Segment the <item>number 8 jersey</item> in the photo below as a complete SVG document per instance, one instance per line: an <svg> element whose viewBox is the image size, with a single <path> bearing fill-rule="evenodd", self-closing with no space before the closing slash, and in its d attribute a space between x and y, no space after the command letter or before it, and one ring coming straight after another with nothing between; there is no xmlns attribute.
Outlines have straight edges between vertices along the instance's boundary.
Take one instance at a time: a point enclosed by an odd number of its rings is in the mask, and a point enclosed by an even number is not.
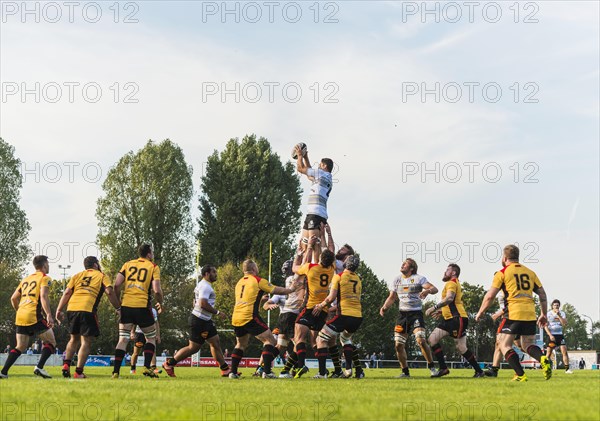
<svg viewBox="0 0 600 421"><path fill-rule="evenodd" d="M300 275L306 275L307 279L306 284L306 292L305 296L304 307L308 309L312 309L316 305L322 302L327 296L329 292L329 286L335 273L334 265L327 268L318 264L306 263L300 267L297 273Z"/></svg>
<svg viewBox="0 0 600 421"><path fill-rule="evenodd" d="M119 272L125 277L122 300L122 306L136 308L150 308L151 290L152 281L160 281L160 271L158 266L151 261L143 258L139 258L134 260L129 261L124 264Z"/></svg>
<svg viewBox="0 0 600 421"><path fill-rule="evenodd" d="M537 276L533 271L518 263L511 263L495 274L492 286L501 290L504 294L504 298L505 310L504 317L511 320L530 321L535 321L537 318L533 295L542 285Z"/></svg>

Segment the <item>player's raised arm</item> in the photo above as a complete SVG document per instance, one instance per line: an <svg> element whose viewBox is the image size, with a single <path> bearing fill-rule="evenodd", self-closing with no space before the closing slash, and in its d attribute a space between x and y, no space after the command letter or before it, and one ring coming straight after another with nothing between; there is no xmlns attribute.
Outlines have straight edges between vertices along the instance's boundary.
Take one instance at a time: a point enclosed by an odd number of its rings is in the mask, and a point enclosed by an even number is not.
<svg viewBox="0 0 600 421"><path fill-rule="evenodd" d="M438 293L438 289L432 284L428 281L423 284L423 289L419 295L420 300L421 299L425 299L428 295L434 295Z"/></svg>

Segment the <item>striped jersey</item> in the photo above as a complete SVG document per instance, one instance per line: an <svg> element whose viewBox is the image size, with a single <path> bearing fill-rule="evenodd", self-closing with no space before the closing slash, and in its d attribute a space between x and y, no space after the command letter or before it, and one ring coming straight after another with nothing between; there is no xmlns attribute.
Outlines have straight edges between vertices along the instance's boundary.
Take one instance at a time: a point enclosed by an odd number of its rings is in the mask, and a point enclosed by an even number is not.
<svg viewBox="0 0 600 421"><path fill-rule="evenodd" d="M325 219L328 219L327 208L327 201L332 189L332 174L319 168L316 169L308 168L306 174L313 179L312 184L308 198L308 203L307 214L313 215L317 215Z"/></svg>

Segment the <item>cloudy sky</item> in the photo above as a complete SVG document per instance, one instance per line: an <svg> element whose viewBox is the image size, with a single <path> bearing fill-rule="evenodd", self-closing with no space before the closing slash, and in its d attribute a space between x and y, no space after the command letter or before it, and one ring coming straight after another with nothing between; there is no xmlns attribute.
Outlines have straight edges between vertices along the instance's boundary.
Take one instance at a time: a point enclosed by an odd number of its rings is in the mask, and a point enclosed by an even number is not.
<svg viewBox="0 0 600 421"><path fill-rule="evenodd" d="M499 248L514 241L522 247L522 261L538 273L550 296L575 305L580 312L599 319L599 31L597 2L553 1L531 2L428 3L425 11L422 2L166 2L154 1L119 3L38 3L2 2L0 76L2 83L0 135L14 147L25 168L21 204L31 221L30 243L36 252L48 254L56 265L52 275L59 277L58 263L79 270L83 255L95 253L95 204L108 169L126 152L140 148L148 141L169 138L182 147L193 170L197 194L205 158L232 138L252 133L268 138L274 150L287 160L294 143L305 141L313 158L328 156L336 162L335 185L328 205L335 241L351 243L381 279L394 278L405 256L418 260L420 272L437 285L449 260L461 264L463 281L488 286L499 265Z"/></svg>

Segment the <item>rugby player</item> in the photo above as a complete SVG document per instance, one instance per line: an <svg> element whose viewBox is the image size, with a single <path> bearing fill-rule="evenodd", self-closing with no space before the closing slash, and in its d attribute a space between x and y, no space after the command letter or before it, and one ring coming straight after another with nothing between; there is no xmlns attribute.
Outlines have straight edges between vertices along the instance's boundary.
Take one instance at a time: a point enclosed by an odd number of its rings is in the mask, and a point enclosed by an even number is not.
<svg viewBox="0 0 600 421"><path fill-rule="evenodd" d="M332 189L332 179L333 161L328 158L323 158L320 162L318 169L312 169L307 151L303 156L300 146L296 144L297 166L297 171L307 176L312 183L308 200L307 216L304 222L301 237L306 245L309 238L313 236L319 236L320 232L321 223L327 223L328 216L327 209L327 202ZM320 255L320 246L318 243L314 245L316 257Z"/></svg>
<svg viewBox="0 0 600 421"><path fill-rule="evenodd" d="M34 374L44 378L52 378L43 367L56 348L56 340L52 329L54 322L49 299L49 283L51 279L47 274L49 270L48 256L39 255L34 257L33 266L37 271L22 280L11 297L11 303L16 312L16 347L10 350L8 357L0 373L0 378L8 378L8 371L22 353L26 351L31 336L37 334L43 342L43 346L38 364L34 370Z"/></svg>
<svg viewBox="0 0 600 421"><path fill-rule="evenodd" d="M355 273L360 264L360 259L353 255L347 257L344 264L345 268L341 274L336 274L333 278L329 295L320 303L315 305L312 312L314 316L318 317L321 311L335 300L338 302L336 315L328 321L318 334L317 343L317 356L319 363L319 373L313 377L317 379L327 378L326 361L329 349L334 345L339 337L342 345L346 362L346 369L343 376L347 378L352 376L352 363L356 365L356 378L364 378L364 373L359 361L357 348L352 342L352 334L356 332L362 323L362 308L361 304L362 284L360 277Z"/></svg>
<svg viewBox="0 0 600 421"><path fill-rule="evenodd" d="M547 314L548 324L544 328L549 337L549 341L547 349L547 357L550 358L552 353L556 347L560 347L560 351L562 354L566 374L573 374L572 370L570 370L569 359L563 328L567 326L566 314L560 310L561 303L558 299L554 299L551 305L551 309Z"/></svg>
<svg viewBox="0 0 600 421"><path fill-rule="evenodd" d="M210 265L204 265L201 270L202 279L196 286L194 293L194 306L191 314L189 317L189 323L190 329L188 346L179 349L175 355L167 360L162 366L170 377L175 377L174 369L177 363L199 351L204 342L208 342L213 358L219 365L221 372L221 376L227 377L231 371L224 358L220 343L220 339L212 318L216 316L224 320L229 317L226 313L216 309L215 305L216 301L216 295L214 290L212 284L217 281L217 272L215 267Z"/></svg>
<svg viewBox="0 0 600 421"><path fill-rule="evenodd" d="M382 318L385 313L393 304L395 300L399 300L399 313L394 332L396 354L403 372L397 378L409 378L410 374L405 346L409 333L414 334L417 343L428 364L428 367L433 374L435 370L431 350L427 342L421 301L429 295L438 293L438 289L425 278L417 273L418 266L415 260L408 257L403 263L400 270L401 274L394 279L389 285L390 294L379 311Z"/></svg>
<svg viewBox="0 0 600 421"><path fill-rule="evenodd" d="M163 294L160 282L160 268L153 262L154 256L152 245L143 243L138 250L139 258L126 262L122 267L115 280L115 292L118 296L123 285L122 305L120 313L119 332L119 340L115 350L115 360L112 378L119 378L121 364L126 353L127 345L130 339L130 333L134 325L138 325L144 334L146 341L144 348L144 375L153 378L159 377L151 367L152 360L155 353L156 343L156 324L151 309L151 288L158 308L162 310Z"/></svg>
<svg viewBox="0 0 600 421"><path fill-rule="evenodd" d="M235 289L236 300L232 317L232 323L236 337L236 345L231 356L232 360L231 371L229 375L229 379L240 379L238 368L251 336L254 336L264 344L262 354L264 366L263 378L277 378L271 369L273 361L279 353L276 347L276 341L270 329L260 316L258 310L264 293L283 294L289 294L297 290L300 284L294 284L290 289L271 285L266 279L258 277L258 266L253 260L249 259L243 262L243 269L244 275L237 283Z"/></svg>
<svg viewBox="0 0 600 421"><path fill-rule="evenodd" d="M307 333L312 330L314 336L324 327L327 316L327 312L320 312L317 317L313 313L314 306L322 302L327 296L329 292L329 286L335 273L334 263L335 257L334 253L328 249L321 251L319 264L305 263L301 265L302 254L301 250L297 253L293 268L294 273L306 276L306 291L302 308L296 320L295 327L295 352L297 355L299 369L294 378L298 378L309 371L305 364L307 347L305 342ZM312 236L307 247L307 260L310 261L310 257L312 253L312 249L316 241L316 237Z"/></svg>
<svg viewBox="0 0 600 421"><path fill-rule="evenodd" d="M101 270L99 260L94 256L87 256L83 262L85 270L76 274L70 278L56 311L56 319L60 324L64 316L63 310L66 306L66 313L69 326L70 339L66 348L62 371L63 377L71 378L70 367L73 356L77 350L77 365L73 377L78 379L85 378L84 367L91 350L93 338L98 337L100 332L97 316L97 308L104 292L115 309L119 309L121 305L113 289L111 280Z"/></svg>
<svg viewBox="0 0 600 421"><path fill-rule="evenodd" d="M426 315L434 314L434 317L439 317L440 312L443 319L433 331L429 337L429 341L433 353L437 358L439 365L439 369L430 376L435 378L445 376L450 372L445 362L443 351L439 341L446 336L451 335L455 342L456 348L475 370L474 378L485 377L484 373L472 352L467 348L466 331L468 324L468 316L465 310L462 299L462 289L458 278L460 275L460 267L454 263L448 265L443 278L445 284L442 293L441 301L437 304L427 309Z"/></svg>
<svg viewBox="0 0 600 421"><path fill-rule="evenodd" d="M519 263L519 248L514 245L508 245L503 248L502 264L504 268L496 273L491 286L484 298L475 319L479 321L500 290L504 292L506 308L499 330L499 340L505 359L515 372L514 381L523 382L528 380L521 365L517 354L512 347L516 335L521 335L521 348L540 363L546 380L550 379L552 375L552 365L547 356L543 355L541 349L535 344L536 322L541 327L546 326L547 300L545 291L535 272ZM537 318L533 293L538 295L542 312Z"/></svg>

